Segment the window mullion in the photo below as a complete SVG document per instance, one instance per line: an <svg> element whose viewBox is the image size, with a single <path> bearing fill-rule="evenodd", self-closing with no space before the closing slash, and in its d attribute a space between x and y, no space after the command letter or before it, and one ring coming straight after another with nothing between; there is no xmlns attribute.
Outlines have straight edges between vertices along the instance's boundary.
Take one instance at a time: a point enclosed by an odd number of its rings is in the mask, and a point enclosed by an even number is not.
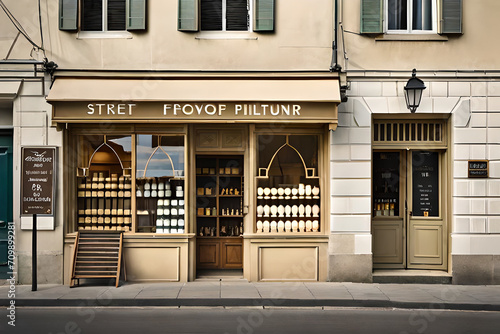
<svg viewBox="0 0 500 334"><path fill-rule="evenodd" d="M107 18L108 10L108 0L102 0L102 30L103 32L108 31L108 16Z"/></svg>
<svg viewBox="0 0 500 334"><path fill-rule="evenodd" d="M227 0L222 0L222 31L226 31L226 20L227 4Z"/></svg>
<svg viewBox="0 0 500 334"><path fill-rule="evenodd" d="M413 29L413 0L407 0L407 29L408 33L412 33Z"/></svg>

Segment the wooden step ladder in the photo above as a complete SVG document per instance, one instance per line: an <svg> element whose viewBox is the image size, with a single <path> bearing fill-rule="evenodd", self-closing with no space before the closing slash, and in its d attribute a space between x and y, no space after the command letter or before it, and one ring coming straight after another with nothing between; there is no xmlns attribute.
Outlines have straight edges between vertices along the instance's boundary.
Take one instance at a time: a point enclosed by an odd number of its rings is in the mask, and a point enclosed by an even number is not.
<svg viewBox="0 0 500 334"><path fill-rule="evenodd" d="M74 246L73 265L70 287L75 287L75 280L79 282L79 278L116 278L116 287L118 287L122 260L122 246L123 236L122 232L84 231L80 231L77 235ZM126 281L125 265L124 267L124 273Z"/></svg>

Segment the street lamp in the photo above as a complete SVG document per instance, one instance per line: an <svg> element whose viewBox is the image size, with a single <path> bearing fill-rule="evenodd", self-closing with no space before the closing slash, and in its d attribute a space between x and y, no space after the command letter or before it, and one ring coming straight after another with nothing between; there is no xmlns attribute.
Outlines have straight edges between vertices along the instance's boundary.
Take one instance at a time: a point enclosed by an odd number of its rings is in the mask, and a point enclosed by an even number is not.
<svg viewBox="0 0 500 334"><path fill-rule="evenodd" d="M405 96L407 108L412 112L410 113L414 113L419 106L421 101L422 95L423 90L426 89L424 82L420 79L416 77L416 69L413 69L412 74L412 78L409 79L404 89Z"/></svg>

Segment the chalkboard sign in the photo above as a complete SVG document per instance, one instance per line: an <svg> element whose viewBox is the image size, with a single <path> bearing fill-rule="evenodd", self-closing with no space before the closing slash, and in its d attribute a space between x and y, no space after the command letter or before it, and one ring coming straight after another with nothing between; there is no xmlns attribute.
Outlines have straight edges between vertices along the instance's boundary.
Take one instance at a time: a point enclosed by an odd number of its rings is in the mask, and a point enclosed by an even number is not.
<svg viewBox="0 0 500 334"><path fill-rule="evenodd" d="M54 187L55 157L56 149L44 147L22 147L22 162L21 215L42 214L52 215L54 210Z"/></svg>
<svg viewBox="0 0 500 334"><path fill-rule="evenodd" d="M468 163L468 177L471 178L488 178L489 176L488 160L469 160Z"/></svg>
<svg viewBox="0 0 500 334"><path fill-rule="evenodd" d="M417 151L413 151L412 156L413 203L413 216L434 217L439 216L439 152Z"/></svg>

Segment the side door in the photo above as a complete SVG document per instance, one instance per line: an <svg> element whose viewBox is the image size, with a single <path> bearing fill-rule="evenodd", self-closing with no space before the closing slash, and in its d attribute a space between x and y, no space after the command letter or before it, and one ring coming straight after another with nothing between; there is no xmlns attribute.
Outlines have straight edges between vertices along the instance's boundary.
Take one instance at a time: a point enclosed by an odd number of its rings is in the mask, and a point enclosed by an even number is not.
<svg viewBox="0 0 500 334"><path fill-rule="evenodd" d="M383 268L402 269L406 267L406 219L405 215L406 191L406 152L401 150L373 151L373 172L372 177L373 187L372 191L373 197L372 232L373 248L373 266L378 269Z"/></svg>
<svg viewBox="0 0 500 334"><path fill-rule="evenodd" d="M408 151L408 196L407 228L408 252L408 268L417 269L446 269L447 261L446 200L446 183L442 181L446 179L446 173L444 153L440 151L418 150Z"/></svg>

